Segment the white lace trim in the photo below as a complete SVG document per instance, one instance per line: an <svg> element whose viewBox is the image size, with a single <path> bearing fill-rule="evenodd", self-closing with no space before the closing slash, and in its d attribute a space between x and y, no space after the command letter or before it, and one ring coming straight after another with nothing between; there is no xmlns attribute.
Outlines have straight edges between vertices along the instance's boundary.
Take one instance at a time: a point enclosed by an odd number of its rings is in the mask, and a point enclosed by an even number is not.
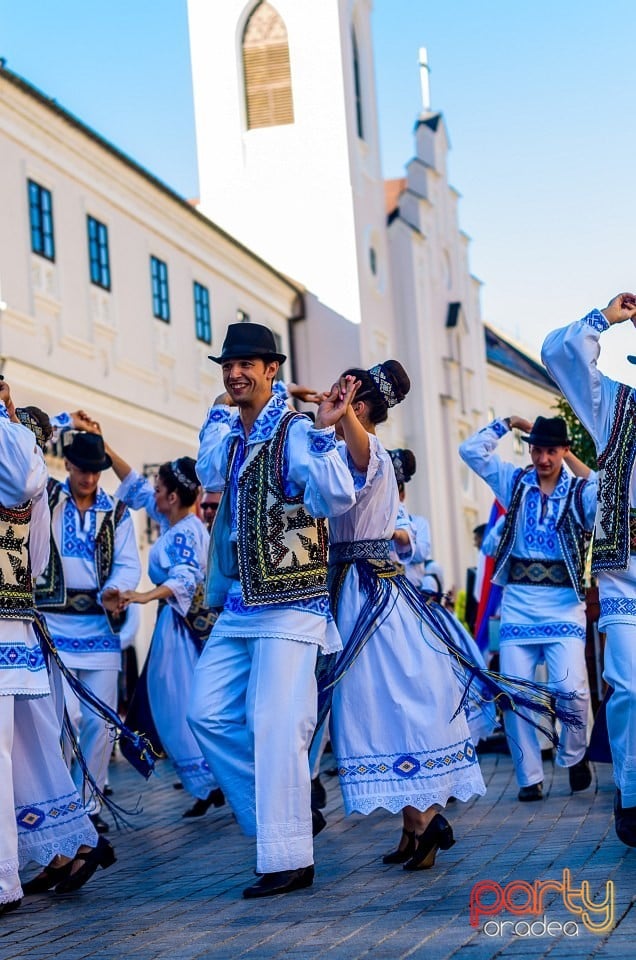
<svg viewBox="0 0 636 960"><path fill-rule="evenodd" d="M23 696L31 698L38 698L50 695L50 689L35 688L13 688L9 689L5 688L0 688L0 696Z"/></svg>
<svg viewBox="0 0 636 960"><path fill-rule="evenodd" d="M21 865L23 866L27 863L32 861L42 866L46 866L59 854L73 859L81 846L96 847L98 842L98 836L96 830L91 826L82 831L75 831L70 835L61 839L45 842L35 837L20 837L18 846Z"/></svg>
<svg viewBox="0 0 636 960"><path fill-rule="evenodd" d="M16 857L11 859L0 861L0 904L4 904L13 902L22 898L23 894L18 875L18 861ZM2 885L13 880L12 886L2 890Z"/></svg>
<svg viewBox="0 0 636 960"><path fill-rule="evenodd" d="M412 806L423 812L427 810L434 805L445 807L450 796L454 796L459 801L466 802L476 796L485 796L486 790L483 780L479 777L445 789L417 794L410 793L383 795L351 796L344 794L344 806L347 814L358 813L366 815L378 808L382 808L397 815L406 805Z"/></svg>

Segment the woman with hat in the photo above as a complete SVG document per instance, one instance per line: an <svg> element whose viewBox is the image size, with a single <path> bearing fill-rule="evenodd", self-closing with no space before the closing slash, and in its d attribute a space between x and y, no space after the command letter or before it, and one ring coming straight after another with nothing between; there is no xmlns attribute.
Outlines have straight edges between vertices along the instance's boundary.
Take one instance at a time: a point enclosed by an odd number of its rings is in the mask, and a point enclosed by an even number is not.
<svg viewBox="0 0 636 960"><path fill-rule="evenodd" d="M186 456L161 464L154 485L131 468L111 447L106 445L113 467L121 483L115 495L133 510L143 509L160 525L161 535L151 547L148 562L148 574L156 587L146 591L129 590L119 594L122 607L160 601L148 656L128 712L127 723L145 731L150 736L157 753L167 753L184 788L194 799L194 804L184 812L183 817L201 817L211 806L220 807L225 801L186 721L186 712L194 668L212 623L207 612L199 609L195 617L190 616L193 602L205 579L209 538L205 525L196 515L196 504L200 489L193 459Z"/></svg>
<svg viewBox="0 0 636 960"><path fill-rule="evenodd" d="M500 666L504 673L532 679L539 661L545 657L549 684L562 695L575 693L573 708L581 720L579 727L564 727L559 738L557 763L568 768L570 786L573 791L583 790L591 784L591 772L586 757L586 726L589 709L589 685L585 660L586 622L583 587L585 560L596 509L596 481L571 476L564 467L571 448L564 419L538 417L534 424L518 416L498 419L466 440L460 447L460 456L489 486L507 514L496 555L493 582L503 587L500 636ZM504 723L519 787L518 800L525 802L543 799L543 769L540 746L535 732L513 711L504 711ZM513 429L525 430L532 465L524 469L502 460L495 452L499 443Z"/></svg>

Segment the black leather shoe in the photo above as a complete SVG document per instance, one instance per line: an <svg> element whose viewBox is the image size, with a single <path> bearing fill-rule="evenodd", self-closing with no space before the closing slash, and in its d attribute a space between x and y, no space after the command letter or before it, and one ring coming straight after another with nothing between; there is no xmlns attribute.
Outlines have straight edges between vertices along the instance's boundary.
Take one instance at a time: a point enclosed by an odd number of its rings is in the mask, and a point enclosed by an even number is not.
<svg viewBox="0 0 636 960"><path fill-rule="evenodd" d="M618 838L626 845L632 847L636 847L636 806L626 808L622 806L621 791L617 789L614 804L615 830Z"/></svg>
<svg viewBox="0 0 636 960"><path fill-rule="evenodd" d="M98 834L104 834L109 832L110 828L107 822L103 820L99 814L92 814L88 816Z"/></svg>
<svg viewBox="0 0 636 960"><path fill-rule="evenodd" d="M322 809L327 805L327 793L325 788L320 779L320 775L311 780L311 808Z"/></svg>
<svg viewBox="0 0 636 960"><path fill-rule="evenodd" d="M263 874L257 883L243 890L243 897L247 899L258 898L288 893L297 890L310 887L314 879L314 865L303 868Z"/></svg>
<svg viewBox="0 0 636 960"><path fill-rule="evenodd" d="M114 849L107 839L100 836L96 847L84 853L77 853L73 861L73 865L79 862L81 864L75 872L71 871L67 878L58 883L55 889L56 894L69 893L80 889L93 875L99 867L105 869L113 865L116 861Z"/></svg>
<svg viewBox="0 0 636 960"><path fill-rule="evenodd" d="M197 799L191 808L190 808L181 815L185 818L190 818L203 816L212 805L216 808L225 805L225 797L220 788L216 788L210 792L207 798L203 799Z"/></svg>
<svg viewBox="0 0 636 960"><path fill-rule="evenodd" d="M23 900L19 899L4 904L0 904L0 915L3 915L19 908Z"/></svg>
<svg viewBox="0 0 636 960"><path fill-rule="evenodd" d="M320 810L312 808L311 812L312 816L312 836L315 837L327 826L327 822Z"/></svg>
<svg viewBox="0 0 636 960"><path fill-rule="evenodd" d="M569 782L572 792L576 792L581 791L589 787L592 781L592 774L589 762L586 758L584 758L568 768Z"/></svg>
<svg viewBox="0 0 636 960"><path fill-rule="evenodd" d="M401 839L397 848L393 851L383 856L382 861L385 864L399 864L404 863L414 856L416 849L416 836L415 831L408 831L403 828Z"/></svg>
<svg viewBox="0 0 636 960"><path fill-rule="evenodd" d="M404 870L411 871L431 868L435 862L435 857L438 849L446 850L453 846L455 842L452 829L448 822L439 812L432 819L423 834L416 836L416 846L415 853L403 866Z"/></svg>
<svg viewBox="0 0 636 960"><path fill-rule="evenodd" d="M69 862L61 866L57 867L46 866L42 871L29 881L22 884L23 893L26 895L33 895L42 893L50 889L68 877L72 868L73 860L69 860Z"/></svg>
<svg viewBox="0 0 636 960"><path fill-rule="evenodd" d="M522 786L519 791L518 796L518 800L522 802L531 802L543 800L543 783L540 782L529 786Z"/></svg>

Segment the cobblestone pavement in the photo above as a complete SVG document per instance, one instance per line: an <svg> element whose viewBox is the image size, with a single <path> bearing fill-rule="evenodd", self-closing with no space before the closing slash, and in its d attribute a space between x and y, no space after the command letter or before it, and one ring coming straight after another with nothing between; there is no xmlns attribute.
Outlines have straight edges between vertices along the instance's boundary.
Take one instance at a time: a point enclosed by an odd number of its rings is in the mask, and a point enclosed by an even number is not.
<svg viewBox="0 0 636 960"><path fill-rule="evenodd" d="M177 960L257 958L352 960L410 958L480 960L488 958L607 958L632 960L636 952L636 851L623 847L614 834L612 816L613 789L609 767L598 764L595 783L586 791L571 796L566 772L545 762L545 801L520 805L509 756L489 755L481 759L488 795L468 804L454 803L447 812L458 842L448 851L439 853L434 869L408 874L398 866L384 866L379 857L399 839L399 819L378 810L369 817L343 815L337 781L323 776L328 788L327 828L316 840L316 879L312 889L257 901L242 900L241 889L253 881L253 841L241 836L227 806L196 821L180 818L189 798L172 789L173 775L165 762L147 786L120 758L113 765L111 781L118 801L130 807L142 793L143 814L135 818L135 830L112 833L119 861L108 871L100 871L82 891L64 898L51 894L24 899L21 909L0 919L0 960L53 958L119 960ZM571 872L571 888L587 882L592 902L600 902L613 882L614 917L605 933L589 932L581 917L566 908L561 890L548 891L539 920L525 911L519 917L505 911L470 926L470 892L478 881L493 880L503 889L512 881L563 880L563 870ZM517 903L527 897L527 890L517 889ZM494 903L494 894L482 896L482 903ZM575 893L572 908L581 901Z"/></svg>

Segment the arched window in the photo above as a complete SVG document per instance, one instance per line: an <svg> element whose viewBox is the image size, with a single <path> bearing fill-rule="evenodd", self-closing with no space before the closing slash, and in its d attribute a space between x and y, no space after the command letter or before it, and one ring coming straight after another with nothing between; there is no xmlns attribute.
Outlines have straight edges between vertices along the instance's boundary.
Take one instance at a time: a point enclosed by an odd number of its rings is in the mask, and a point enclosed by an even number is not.
<svg viewBox="0 0 636 960"><path fill-rule="evenodd" d="M353 68L355 103L356 114L357 134L360 139L364 140L364 129L363 116L362 95L360 71L359 54L357 40L355 31L352 27L352 46Z"/></svg>
<svg viewBox="0 0 636 960"><path fill-rule="evenodd" d="M281 17L271 5L265 0L254 9L245 27L242 45L247 124L248 129L294 123L290 61L286 27Z"/></svg>

